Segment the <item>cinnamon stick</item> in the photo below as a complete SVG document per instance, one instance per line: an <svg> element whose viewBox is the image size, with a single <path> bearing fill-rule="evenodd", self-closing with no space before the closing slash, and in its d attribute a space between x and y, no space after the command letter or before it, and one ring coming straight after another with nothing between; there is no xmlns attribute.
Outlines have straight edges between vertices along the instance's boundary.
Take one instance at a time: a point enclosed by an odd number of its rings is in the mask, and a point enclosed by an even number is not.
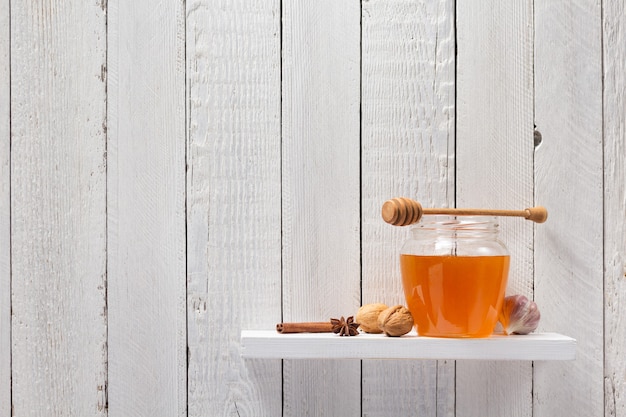
<svg viewBox="0 0 626 417"><path fill-rule="evenodd" d="M282 334L289 333L326 333L332 332L332 325L329 320L328 322L305 322L283 323L277 323L276 328L277 332Z"/></svg>

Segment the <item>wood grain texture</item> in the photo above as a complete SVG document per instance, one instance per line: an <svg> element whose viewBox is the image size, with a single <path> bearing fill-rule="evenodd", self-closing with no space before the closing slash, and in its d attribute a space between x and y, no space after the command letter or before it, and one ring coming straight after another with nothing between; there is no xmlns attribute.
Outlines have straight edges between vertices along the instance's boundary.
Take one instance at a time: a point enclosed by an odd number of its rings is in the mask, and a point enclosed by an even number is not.
<svg viewBox="0 0 626 417"><path fill-rule="evenodd" d="M281 319L281 154L280 15L280 2L276 0L236 1L187 1L188 170L187 175L188 346L189 352L189 416L280 416L282 412L282 367L280 361L242 361L239 344L241 328L273 328Z"/></svg>
<svg viewBox="0 0 626 417"><path fill-rule="evenodd" d="M405 304L399 268L399 253L409 229L387 225L381 218L381 205L389 198L400 196L411 197L431 207L449 207L454 205L454 82L455 56L454 1L442 0L421 4L411 0L373 1L363 2L362 19L362 225L363 270L362 287L363 303L383 302L389 305ZM365 361L362 366L363 378L363 415L372 416L407 415L428 415L449 416L454 414L454 361Z"/></svg>
<svg viewBox="0 0 626 417"><path fill-rule="evenodd" d="M12 416L59 415L106 416L106 192L105 135L106 100L106 21L105 12L98 2L55 3L34 1L11 2L11 249L12 277Z"/></svg>
<svg viewBox="0 0 626 417"><path fill-rule="evenodd" d="M533 206L533 142L532 1L471 1L457 3L458 60L457 65L457 105L456 202L458 207L477 207L511 209ZM457 391L456 416L532 416L532 365L527 363L457 362ZM500 218L501 231L500 236L510 250L511 262L507 293L533 296L533 224L522 219Z"/></svg>
<svg viewBox="0 0 626 417"><path fill-rule="evenodd" d="M599 213L603 213L602 80L601 7L598 1L579 0L570 2L540 2L535 5L535 108L537 129L542 133L543 141L535 153L535 198L550 209L550 218L546 224L536 228L535 253L535 298L542 311L541 331L559 331L578 340L577 361L567 364L535 363L534 416L575 415L604 415L603 372L603 220Z"/></svg>
<svg viewBox="0 0 626 417"><path fill-rule="evenodd" d="M339 1L325 0L312 2L303 1L283 2L282 124L283 148L282 168L283 270L283 321L317 321L355 314L360 303L360 203L359 182L360 18L360 2L356 0ZM309 416L323 415L360 416L360 362L355 362L284 361L284 416Z"/></svg>
<svg viewBox="0 0 626 417"><path fill-rule="evenodd" d="M0 416L9 416L11 407L11 331L10 246L11 239L10 234L10 7L9 0L0 0Z"/></svg>
<svg viewBox="0 0 626 417"><path fill-rule="evenodd" d="M626 340L626 226L624 220L626 216L626 8L623 1L615 0L605 0L603 4L603 43L604 87L603 112L604 121L604 264L605 322L604 326L605 354L604 362L605 398L605 417L626 416Z"/></svg>
<svg viewBox="0 0 626 417"><path fill-rule="evenodd" d="M108 104L108 255L109 347L109 415L113 417L155 415L186 416L187 367L186 344L185 135L185 10L183 0L155 4L150 1L122 2L114 0L108 2L108 59L109 63Z"/></svg>

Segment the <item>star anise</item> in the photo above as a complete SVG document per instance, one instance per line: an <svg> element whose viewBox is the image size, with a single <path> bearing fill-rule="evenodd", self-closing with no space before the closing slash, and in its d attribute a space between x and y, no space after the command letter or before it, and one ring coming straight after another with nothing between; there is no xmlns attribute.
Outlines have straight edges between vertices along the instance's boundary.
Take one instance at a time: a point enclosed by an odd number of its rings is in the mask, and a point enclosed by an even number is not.
<svg viewBox="0 0 626 417"><path fill-rule="evenodd" d="M359 334L358 329L359 324L353 321L355 317L351 316L346 319L343 316L339 319L330 318L330 321L332 325L332 332L341 336L355 336Z"/></svg>

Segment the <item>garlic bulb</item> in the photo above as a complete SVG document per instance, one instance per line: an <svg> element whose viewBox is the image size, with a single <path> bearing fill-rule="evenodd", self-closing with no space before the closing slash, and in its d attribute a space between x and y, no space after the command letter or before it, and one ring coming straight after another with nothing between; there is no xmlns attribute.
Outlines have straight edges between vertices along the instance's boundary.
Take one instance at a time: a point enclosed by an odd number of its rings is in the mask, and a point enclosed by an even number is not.
<svg viewBox="0 0 626 417"><path fill-rule="evenodd" d="M520 295L514 295L505 298L503 304L499 317L499 320L506 334L527 334L533 332L538 326L540 318L540 313L535 302L529 300L526 296Z"/></svg>

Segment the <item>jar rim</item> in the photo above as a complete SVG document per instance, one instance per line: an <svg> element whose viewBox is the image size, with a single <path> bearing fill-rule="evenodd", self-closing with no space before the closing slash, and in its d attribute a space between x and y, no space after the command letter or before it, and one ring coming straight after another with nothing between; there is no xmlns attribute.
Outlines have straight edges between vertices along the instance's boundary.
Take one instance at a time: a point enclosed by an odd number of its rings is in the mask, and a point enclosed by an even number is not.
<svg viewBox="0 0 626 417"><path fill-rule="evenodd" d="M497 231L499 227L496 216L480 216L458 215L424 215L419 223L415 224L411 230L414 231Z"/></svg>

